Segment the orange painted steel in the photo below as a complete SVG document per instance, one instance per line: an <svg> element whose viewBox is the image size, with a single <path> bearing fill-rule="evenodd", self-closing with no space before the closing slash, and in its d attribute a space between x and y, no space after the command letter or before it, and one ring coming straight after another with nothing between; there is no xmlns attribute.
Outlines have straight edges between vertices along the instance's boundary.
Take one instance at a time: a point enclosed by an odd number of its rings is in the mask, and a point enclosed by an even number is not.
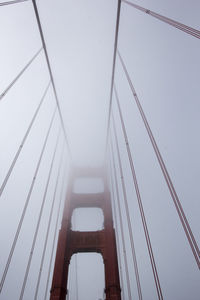
<svg viewBox="0 0 200 300"><path fill-rule="evenodd" d="M61 228L59 234L56 257L51 290L50 300L65 300L67 293L67 284L70 259L74 253L87 252L96 252L102 255L105 268L105 288L106 300L121 300L121 294L117 256L116 246L115 231L113 225L111 202L110 193L108 186L106 173L104 168L73 168L70 173L69 181ZM104 216L104 229L97 231L87 232L73 231L71 223L72 214L75 209L82 207L97 207L102 209ZM73 190L75 180L79 178L102 178L104 185L104 191L99 193L81 194L75 193Z"/></svg>

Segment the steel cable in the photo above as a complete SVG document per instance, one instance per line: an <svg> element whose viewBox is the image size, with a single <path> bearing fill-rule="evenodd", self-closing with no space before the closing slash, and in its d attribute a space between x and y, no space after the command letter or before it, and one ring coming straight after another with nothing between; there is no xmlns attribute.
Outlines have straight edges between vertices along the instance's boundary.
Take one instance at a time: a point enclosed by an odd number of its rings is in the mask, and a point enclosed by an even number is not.
<svg viewBox="0 0 200 300"><path fill-rule="evenodd" d="M1 185L0 190L0 198L5 188L11 174L13 170L19 156L24 145L32 127L36 118L43 103L47 93L50 86L50 82L49 82L43 94L38 106L37 107L29 125L22 140L18 149L14 157L6 175Z"/></svg>
<svg viewBox="0 0 200 300"><path fill-rule="evenodd" d="M116 132L115 120L112 114L113 127L115 140L115 143L117 151L117 155L119 164L120 174L122 186L123 195L125 207L126 214L127 218L127 222L129 231L129 236L131 244L132 254L134 264L134 268L135 272L137 286L139 299L141 300L142 298L142 294L140 281L138 268L136 255L134 241L131 223L128 204L127 198L126 189L125 185L123 172L122 165L119 148L118 140ZM113 145L111 143L112 154L114 158L114 156ZM115 171L116 173L116 169L115 167Z"/></svg>
<svg viewBox="0 0 200 300"><path fill-rule="evenodd" d="M46 146L48 139L53 123L57 108L58 107L56 107L53 113L50 123L44 142L35 171L33 177L26 200L24 206L17 228L14 238L8 257L3 273L0 283L0 292L1 292L7 275L8 271L12 258L15 248L23 222L26 212L32 193L37 176L40 166L42 159Z"/></svg>
<svg viewBox="0 0 200 300"><path fill-rule="evenodd" d="M55 82L50 62L46 44L44 36L42 27L38 10L37 5L35 0L32 0L32 2L38 27L42 43L44 50L46 60L51 80L55 98L58 110L61 123L67 147L69 153L70 159L72 158L70 149L67 135L65 127L63 118L59 101L55 84Z"/></svg>
<svg viewBox="0 0 200 300"><path fill-rule="evenodd" d="M150 10L135 4L129 1L123 0L121 1L143 12L160 20L174 27L175 27L180 30L197 38L200 39L200 31L196 29L179 22L164 16Z"/></svg>
<svg viewBox="0 0 200 300"><path fill-rule="evenodd" d="M112 107L113 90L115 71L116 60L117 50L118 41L119 29L120 18L121 4L121 0L118 0L117 13L115 31L114 49L113 55L112 70L111 81L110 90L109 103L108 120L107 125L106 142L106 152L107 154L109 136L110 126L111 113Z"/></svg>
<svg viewBox="0 0 200 300"><path fill-rule="evenodd" d="M114 85L114 89L118 107L119 111L120 119L124 137L125 142L129 161L130 166L132 174L133 181L137 198L139 208L143 226L144 231L147 245L150 259L153 273L157 291L158 299L164 300L163 299L162 291L161 289L160 282L154 257L153 250L151 244L150 236L148 230L145 214L141 197L135 169L133 162L132 155L130 150L129 143L124 123L123 119L119 102L118 95L116 89ZM116 129L114 122L113 121L115 138L117 138Z"/></svg>
<svg viewBox="0 0 200 300"><path fill-rule="evenodd" d="M45 290L44 300L47 300L47 295L49 283L50 276L51 272L51 268L52 264L54 251L55 247L56 233L57 235L58 226L58 222L61 210L62 196L63 193L66 173L66 169L65 169L63 178L62 183L60 195L60 199L58 207L56 221L54 233L53 238L51 254L49 262L49 265L46 285Z"/></svg>
<svg viewBox="0 0 200 300"><path fill-rule="evenodd" d="M75 292L76 296L76 300L80 299L79 298L78 283L78 268L77 257L78 253L75 253L74 256L74 261L75 277L75 288L76 294ZM74 228L76 228L76 212L74 212Z"/></svg>
<svg viewBox="0 0 200 300"><path fill-rule="evenodd" d="M20 3L29 1L31 0L15 0L13 1L2 2L1 1L0 6L4 6L9 5Z"/></svg>
<svg viewBox="0 0 200 300"><path fill-rule="evenodd" d="M76 300L80 299L79 298L78 283L78 265L77 258L77 254L75 254L75 278L76 292Z"/></svg>
<svg viewBox="0 0 200 300"><path fill-rule="evenodd" d="M14 85L26 70L38 56L43 49L43 47L41 47L31 59L23 68L12 81L7 87L0 95L0 102L3 98Z"/></svg>
<svg viewBox="0 0 200 300"><path fill-rule="evenodd" d="M199 268L200 270L200 251L195 238L192 231L186 216L180 201L175 189L172 181L165 164L159 149L148 122L145 114L141 105L130 77L124 62L118 50L118 55L122 64L124 71L134 98L142 119L143 121L149 137L157 158L167 185L173 201L178 214L180 220L187 238L194 256L194 257Z"/></svg>
<svg viewBox="0 0 200 300"><path fill-rule="evenodd" d="M28 277L31 264L34 251L37 238L41 220L45 203L46 203L47 193L48 190L51 177L56 155L59 142L60 134L60 130L59 130L55 145L55 146L51 162L50 167L48 174L44 192L38 218L36 227L32 243L27 265L26 269L22 286L20 294L19 300L22 300L24 295L24 292L25 290Z"/></svg>
<svg viewBox="0 0 200 300"><path fill-rule="evenodd" d="M116 180L116 175L115 170L114 168L115 187L117 200L118 206L118 210L120 222L120 227L122 242L123 254L125 266L126 281L127 285L127 290L129 299L131 299L131 295L130 280L129 276L128 267L127 257L125 243L122 218L121 212L121 208L119 199L119 195L118 184ZM112 169L111 160L110 161L110 167L112 194L113 201L113 205L114 217L116 226L117 240L119 248L119 256L118 254L119 259L121 272L122 280L122 292L124 288L124 282L123 275L121 258L120 251L119 232L117 221L117 211L116 204L114 198L114 182L112 173ZM112 152L113 165L114 167L114 162L113 153Z"/></svg>
<svg viewBox="0 0 200 300"><path fill-rule="evenodd" d="M114 224L115 228L114 227L116 237L117 255L119 263L119 267L120 273L119 271L121 285L121 289L123 292L124 288L124 282L122 266L120 243L119 232L117 216L117 213L115 201L114 184L112 171L111 160L110 162L110 180L111 198L111 202L113 213Z"/></svg>
<svg viewBox="0 0 200 300"><path fill-rule="evenodd" d="M61 172L61 167L63 159L64 149L64 145L63 143L60 159L57 175L56 180L53 196L53 198L50 211L48 223L46 232L44 245L41 260L40 265L39 272L37 280L36 288L35 289L34 300L37 300L39 288L41 276L43 268L44 260L46 252L47 245L49 234L51 224L52 220L53 213L54 207L56 200L56 196L58 185L59 180Z"/></svg>

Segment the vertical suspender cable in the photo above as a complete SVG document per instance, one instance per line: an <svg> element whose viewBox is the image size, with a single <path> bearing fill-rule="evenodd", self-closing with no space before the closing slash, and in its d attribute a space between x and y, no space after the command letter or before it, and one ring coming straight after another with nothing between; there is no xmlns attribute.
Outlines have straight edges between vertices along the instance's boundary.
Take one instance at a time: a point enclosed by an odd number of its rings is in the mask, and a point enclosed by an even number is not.
<svg viewBox="0 0 200 300"><path fill-rule="evenodd" d="M52 127L56 112L57 108L54 109L53 115L51 119L50 123L44 142L35 171L33 177L25 203L20 220L18 224L14 239L9 254L3 273L0 283L0 292L1 292L5 281L10 264L15 248L23 222L26 212L32 193L37 176L40 166L42 159L46 146L50 132Z"/></svg>
<svg viewBox="0 0 200 300"><path fill-rule="evenodd" d="M114 81L115 72L116 58L118 41L119 29L120 18L121 4L121 0L118 0L117 13L116 23L115 32L114 49L113 55L112 70L111 81L110 92L109 103L108 120L107 125L106 142L106 153L108 148L108 143L110 127L110 123L112 106L113 91Z"/></svg>
<svg viewBox="0 0 200 300"><path fill-rule="evenodd" d="M118 50L118 54L124 70L126 76L137 106L146 129L149 137L157 158L169 190L176 209L180 220L186 235L198 267L200 268L200 251L192 231L183 209L180 201L175 189L172 181L165 164L159 149L152 132L144 112L137 95L134 87L131 80L124 62ZM118 99L117 95L116 96L116 100L117 98Z"/></svg>
<svg viewBox="0 0 200 300"><path fill-rule="evenodd" d="M47 93L50 85L50 82L49 82L45 90L43 95L42 96L41 100L35 112L27 129L24 136L16 153L13 160L5 177L1 185L0 190L0 198L2 194L10 176L12 172L18 158L24 145L32 127L36 118Z"/></svg>
<svg viewBox="0 0 200 300"><path fill-rule="evenodd" d="M113 178L111 160L110 163L110 172L111 182L113 206L114 216L116 227L116 232L117 242L119 250L119 256L118 254L119 259L121 274L122 284L122 288L123 294L124 296L124 283L123 274L121 257L120 248L119 232L117 218L117 210L115 201L114 196L114 182ZM130 279L129 277L128 268L127 258L125 245L124 234L122 224L121 208L118 204L118 209L120 221L121 236L122 238L123 255L125 264L126 280L127 286L127 290L129 299L131 299ZM119 196L118 185L115 179L115 187L117 199L118 202L119 200Z"/></svg>
<svg viewBox="0 0 200 300"><path fill-rule="evenodd" d="M66 143L70 158L71 158L71 154L66 131L63 118L59 101L57 93L54 79L52 71L48 53L44 36L41 23L40 18L38 11L37 5L35 0L32 0L32 2L35 14L41 39L44 50L45 55L48 68L51 80L55 98L58 110L61 123L63 131L65 138Z"/></svg>
<svg viewBox="0 0 200 300"><path fill-rule="evenodd" d="M43 268L44 260L46 252L47 245L52 219L54 208L55 203L56 201L56 197L58 185L59 180L60 176L62 163L63 159L64 147L65 144L63 144L60 159L57 175L54 191L53 196L53 201L52 201L50 213L47 227L45 239L44 246L41 259L39 271L36 287L35 291L34 300L37 300L39 288L41 276Z"/></svg>
<svg viewBox="0 0 200 300"><path fill-rule="evenodd" d="M144 211L141 197L138 184L135 170L131 153L130 149L127 135L124 123L122 116L121 110L117 93L116 88L114 88L118 106L120 116L121 124L124 136L127 151L131 170L135 189L139 208L143 226L144 231L148 249L149 254L153 273L157 291L158 299L163 299L162 291L161 288L158 274L152 248L149 234ZM116 132L116 128L114 123L113 121L114 128L114 132L116 139L117 137Z"/></svg>
<svg viewBox="0 0 200 300"><path fill-rule="evenodd" d="M125 185L123 172L121 159L120 154L118 141L116 133L114 117L112 115L114 133L115 139L115 143L117 151L117 155L119 164L120 174L122 186L124 201L126 214L127 218L127 222L129 231L129 236L131 244L132 254L136 279L138 294L140 300L142 300L142 294L140 281L138 268L136 255L134 241L131 223L128 204L127 198L126 189ZM112 156L114 160L114 155L113 146L111 143L112 155ZM114 168L116 174L116 168L114 163ZM119 208L120 206L120 202L118 202ZM118 210L121 211L121 210L122 209Z"/></svg>
<svg viewBox="0 0 200 300"><path fill-rule="evenodd" d="M44 300L47 300L47 295L49 283L50 276L52 263L53 259L54 250L55 248L55 244L56 236L58 228L58 222L60 214L62 201L63 189L64 191L65 183L66 169L64 169L64 173L62 183L60 195L60 198L57 212L56 221L54 232L52 246L51 254L49 262L49 266L47 276L47 280L45 290Z"/></svg>
<svg viewBox="0 0 200 300"><path fill-rule="evenodd" d="M45 188L41 205L38 218L36 227L33 239L30 253L26 269L22 286L20 295L19 300L22 300L23 298L26 285L28 277L32 259L34 251L38 233L42 216L45 203L46 203L47 193L49 186L50 181L53 168L55 161L56 154L58 146L60 135L60 129L57 137L54 151L49 171Z"/></svg>

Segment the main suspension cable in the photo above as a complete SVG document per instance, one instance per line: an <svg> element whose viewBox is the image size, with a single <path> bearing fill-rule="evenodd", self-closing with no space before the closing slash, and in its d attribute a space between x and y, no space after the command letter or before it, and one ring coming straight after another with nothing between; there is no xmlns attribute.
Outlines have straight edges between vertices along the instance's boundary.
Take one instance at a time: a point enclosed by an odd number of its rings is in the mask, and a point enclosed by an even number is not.
<svg viewBox="0 0 200 300"><path fill-rule="evenodd" d="M131 293L130 280L128 268L128 264L127 257L125 242L124 234L122 217L121 210L121 206L119 198L119 191L117 179L116 174L116 169L114 159L113 147L112 149L112 154L111 152L112 157L112 161L114 172L115 186L117 201L118 205L118 209L120 224L120 228L122 241L123 253L124 260L125 266L126 281L127 285L128 298L131 299L132 299ZM114 185L112 172L111 159L110 161L110 165L111 183L113 195L113 202L114 214L116 226L117 226L117 214L116 204L114 198ZM118 242L119 245L119 232L118 227L116 227ZM120 265L122 265L121 263L120 261ZM111 146L112 148L112 143Z"/></svg>
<svg viewBox="0 0 200 300"><path fill-rule="evenodd" d="M200 39L200 31L196 29L179 22L169 18L157 13L145 8L135 4L129 1L123 0L121 1L143 12L160 20L180 30L197 38Z"/></svg>
<svg viewBox="0 0 200 300"><path fill-rule="evenodd" d="M0 198L5 188L11 174L13 170L19 156L25 143L28 136L36 118L38 114L46 96L51 82L49 82L43 94L38 106L37 107L29 125L22 140L18 149L14 157L6 175L0 187Z"/></svg>
<svg viewBox="0 0 200 300"><path fill-rule="evenodd" d="M32 2L38 27L40 35L44 50L46 60L50 76L52 83L52 85L56 102L58 109L60 119L63 131L65 138L66 143L70 158L72 157L70 149L67 135L65 127L63 118L59 101L55 84L55 82L50 62L46 44L45 40L41 23L40 18L38 11L37 5L35 0L32 0Z"/></svg>
<svg viewBox="0 0 200 300"><path fill-rule="evenodd" d="M186 216L180 201L175 189L172 181L165 164L157 144L152 132L149 124L138 97L132 82L122 57L118 50L118 55L120 59L121 63L127 79L131 90L134 97L135 102L137 106L146 129L152 145L160 166L164 177L166 182L177 212L185 233L186 235L192 251L197 264L200 270L200 250L198 246L195 238L192 231ZM118 98L116 95L116 99Z"/></svg>
<svg viewBox="0 0 200 300"><path fill-rule="evenodd" d="M43 47L41 47L31 59L23 68L12 81L7 87L0 95L0 102L3 98L14 85L22 75L25 71L32 63L38 56L41 52L43 49Z"/></svg>
<svg viewBox="0 0 200 300"><path fill-rule="evenodd" d="M22 300L24 295L24 292L25 290L28 277L31 264L37 238L41 220L44 208L45 202L46 204L47 192L48 190L54 164L55 164L55 159L59 142L60 135L61 131L59 130L55 145L54 151L51 162L46 184L44 192L40 209L36 227L33 239L29 257L26 269L22 286L20 294L19 300Z"/></svg>
<svg viewBox="0 0 200 300"><path fill-rule="evenodd" d="M53 113L50 123L44 142L39 158L33 177L26 200L24 206L17 228L14 238L8 257L3 273L0 283L0 294L1 292L3 287L8 271L12 258L18 239L21 229L26 212L32 193L34 187L35 181L37 177L38 173L41 163L42 159L46 146L50 132L52 127L56 112L57 108L58 107L56 107Z"/></svg>
<svg viewBox="0 0 200 300"><path fill-rule="evenodd" d="M58 222L61 210L62 198L63 193L65 185L66 168L65 168L61 187L60 198L57 213L55 228L53 238L51 254L49 262L49 265L47 278L45 290L44 300L47 300L47 295L49 283L51 271L52 264L53 260L53 256L55 247L56 236L58 229Z"/></svg>
<svg viewBox="0 0 200 300"><path fill-rule="evenodd" d="M13 1L2 2L1 1L0 6L4 6L9 5L20 3L29 1L31 0L15 0Z"/></svg>
<svg viewBox="0 0 200 300"><path fill-rule="evenodd" d="M114 49L113 55L112 70L111 80L110 91L109 103L108 120L107 125L106 142L106 154L108 149L108 144L110 128L110 123L112 106L113 90L114 81L115 73L116 58L118 41L119 29L120 18L121 4L121 0L118 0L117 13L115 31Z"/></svg>
<svg viewBox="0 0 200 300"><path fill-rule="evenodd" d="M141 198L138 184L134 166L133 163L132 156L130 150L127 136L125 131L124 130L125 128L124 123L121 123L125 140L129 161L133 179L135 189L139 208L143 227L146 241L150 259L151 264L155 283L158 297L159 300L163 300L162 292L159 278L152 248L149 234L145 215ZM114 134L116 142L118 156L120 168L121 171L122 167L117 136L115 123L113 117L113 122ZM122 175L121 181L124 182L124 179ZM116 89L114 86L115 93L116 95ZM121 119L121 114L120 116L120 121Z"/></svg>
<svg viewBox="0 0 200 300"><path fill-rule="evenodd" d="M142 294L140 280L138 268L137 260L134 242L133 234L130 217L128 203L126 189L124 180L124 176L123 172L122 165L119 148L118 140L116 132L116 129L114 117L112 114L113 127L115 140L116 150L117 148L117 154L120 172L121 181L122 185L123 196L124 200L125 208L127 218L127 222L129 231L129 236L131 244L132 254L136 279L138 294L140 300L142 300ZM113 144L111 144L111 151L113 159L114 159L114 155ZM118 201L118 206L121 208L119 204L120 204ZM116 172L116 166L115 168L115 174Z"/></svg>
<svg viewBox="0 0 200 300"><path fill-rule="evenodd" d="M56 200L56 197L59 180L61 172L61 168L63 159L64 149L65 144L63 144L60 159L57 175L55 186L54 190L52 203L51 206L49 218L47 227L45 239L44 246L41 259L39 271L37 282L35 290L34 300L37 300L39 288L41 276L43 268L44 260L46 252L47 244L49 236L50 228L52 220L53 213Z"/></svg>

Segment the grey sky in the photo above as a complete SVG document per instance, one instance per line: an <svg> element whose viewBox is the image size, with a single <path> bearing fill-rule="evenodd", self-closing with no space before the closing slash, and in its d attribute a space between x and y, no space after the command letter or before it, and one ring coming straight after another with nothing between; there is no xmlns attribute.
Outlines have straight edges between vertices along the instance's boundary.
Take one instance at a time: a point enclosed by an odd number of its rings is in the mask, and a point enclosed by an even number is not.
<svg viewBox="0 0 200 300"><path fill-rule="evenodd" d="M200 64L199 55L200 45L199 40L122 3L119 38L119 49L124 59L136 90L171 176L197 241L200 242L199 227L199 212L200 144L199 139L200 117L199 92ZM98 165L102 163L104 156L106 129L108 113L115 23L117 0L62 0L56 1L45 0L37 2L44 31L58 94L74 162L79 165ZM140 189L163 293L165 300L198 300L200 294L199 273L170 196L143 125L121 66L117 59L115 80L119 95L136 169ZM0 181L1 183L49 80L43 52L0 103L0 144L1 148L0 163ZM2 230L0 235L1 247L0 264L2 272L28 191L46 132L55 104L52 88L50 88L37 120L24 147L11 177L1 199L0 222ZM14 77L42 45L40 40L31 2L10 6L0 7L0 34L1 38L0 59L0 91L4 90ZM33 192L16 249L0 300L18 299L28 257L36 224L36 219L44 189L57 134L60 124L57 114ZM156 292L138 209L115 100L113 96L113 111L116 119L124 172L141 282L144 300L156 300ZM166 1L148 0L136 0L135 3L200 30L199 19L200 3L196 0L170 0ZM77 260L78 268L79 299L95 300L103 297L103 275L101 258L79 255ZM39 265L55 182L63 140L61 136L45 209L24 296L25 300L32 299L38 273ZM124 224L133 298L137 300L137 295L121 186L120 194ZM97 290L88 295L88 290L91 286L91 277L85 282L85 263L89 263L92 270L97 262L95 277L100 282ZM55 208L45 260L41 286L45 285L56 217ZM84 219L97 218L102 227L101 215L97 213L86 215L82 210L76 220L83 226L90 226ZM72 296L70 300L75 299L75 258L71 263ZM56 209L61 191L61 177L57 193ZM38 299L43 299L44 291L40 286ZM128 299L125 285L124 290L124 299Z"/></svg>

